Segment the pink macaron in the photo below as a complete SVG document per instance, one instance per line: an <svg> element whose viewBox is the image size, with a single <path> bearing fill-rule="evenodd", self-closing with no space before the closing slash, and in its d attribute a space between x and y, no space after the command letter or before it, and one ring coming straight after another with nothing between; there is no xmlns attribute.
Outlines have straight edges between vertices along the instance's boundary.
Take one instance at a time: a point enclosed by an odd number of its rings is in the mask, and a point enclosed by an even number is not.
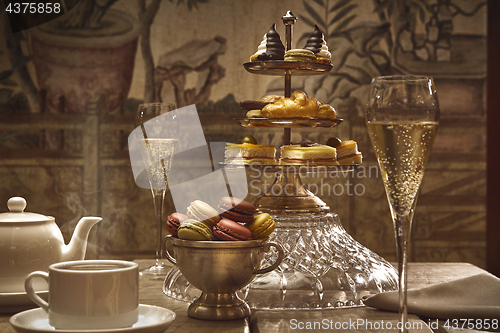
<svg viewBox="0 0 500 333"><path fill-rule="evenodd" d="M178 233L177 231L179 227L182 222L188 219L189 218L185 215L180 213L172 213L168 218L166 224L166 228L169 233L173 236L178 237Z"/></svg>
<svg viewBox="0 0 500 333"><path fill-rule="evenodd" d="M234 221L224 218L219 221L213 228L213 233L216 238L220 240L227 241L243 241L251 239L251 231L244 226Z"/></svg>

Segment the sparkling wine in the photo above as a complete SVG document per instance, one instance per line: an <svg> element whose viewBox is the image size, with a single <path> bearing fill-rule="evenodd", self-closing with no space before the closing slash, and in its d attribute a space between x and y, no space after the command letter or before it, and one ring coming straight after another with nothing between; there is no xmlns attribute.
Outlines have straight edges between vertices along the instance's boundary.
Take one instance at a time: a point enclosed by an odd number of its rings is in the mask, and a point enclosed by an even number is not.
<svg viewBox="0 0 500 333"><path fill-rule="evenodd" d="M424 169L427 162L432 145L434 141L438 126L438 122L426 121L419 122L417 121L372 121L367 123L368 131L381 169L388 200L394 212L402 216L409 214L418 191L424 173Z"/></svg>
<svg viewBox="0 0 500 333"><path fill-rule="evenodd" d="M175 146L178 140L176 139L144 139L145 143L145 151L143 151L144 159L147 165L147 171L152 188L165 188L167 177L166 177L170 170L172 163Z"/></svg>

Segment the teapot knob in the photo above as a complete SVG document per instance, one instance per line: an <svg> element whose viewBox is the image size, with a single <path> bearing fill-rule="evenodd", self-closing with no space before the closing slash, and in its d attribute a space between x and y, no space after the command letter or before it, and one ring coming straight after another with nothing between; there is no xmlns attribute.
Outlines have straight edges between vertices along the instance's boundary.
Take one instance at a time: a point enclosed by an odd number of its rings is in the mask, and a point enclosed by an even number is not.
<svg viewBox="0 0 500 333"><path fill-rule="evenodd" d="M26 207L27 204L25 199L21 197L13 197L9 199L7 203L8 209L12 212L23 212Z"/></svg>

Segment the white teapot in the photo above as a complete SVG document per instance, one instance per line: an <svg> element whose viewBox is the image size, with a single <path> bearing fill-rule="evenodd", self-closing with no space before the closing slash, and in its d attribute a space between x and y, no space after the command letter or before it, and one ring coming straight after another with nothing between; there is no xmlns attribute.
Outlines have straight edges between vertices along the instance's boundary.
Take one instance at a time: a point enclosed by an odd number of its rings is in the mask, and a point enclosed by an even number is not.
<svg viewBox="0 0 500 333"><path fill-rule="evenodd" d="M65 244L62 234L53 217L40 214L24 212L26 201L23 197L11 197L7 204L10 212L0 214L0 293L14 293L25 292L24 283L28 274L36 270L47 271L49 265L57 262L84 259L87 245L87 239L91 228L103 218L98 217L84 217L79 221L69 244ZM43 285L35 286L36 291L42 289Z"/></svg>

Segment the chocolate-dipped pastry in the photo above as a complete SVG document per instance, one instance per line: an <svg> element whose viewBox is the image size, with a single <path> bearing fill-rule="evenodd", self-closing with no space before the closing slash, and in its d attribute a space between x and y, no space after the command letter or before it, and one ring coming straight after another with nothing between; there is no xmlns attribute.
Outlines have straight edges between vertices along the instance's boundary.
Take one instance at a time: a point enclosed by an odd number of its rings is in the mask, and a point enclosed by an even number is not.
<svg viewBox="0 0 500 333"><path fill-rule="evenodd" d="M307 41L305 46L304 49L312 51L314 54L318 53L321 49L322 45L323 40L324 42L323 36L324 36L320 29L319 29L317 25L315 25L315 28L311 36Z"/></svg>
<svg viewBox="0 0 500 333"><path fill-rule="evenodd" d="M285 49L279 35L276 31L276 24L274 23L264 37L261 43L258 48L258 50L255 54L251 56L250 61L274 60L283 60Z"/></svg>
<svg viewBox="0 0 500 333"><path fill-rule="evenodd" d="M240 104L241 109L246 110L256 110L261 109L268 104L270 104L270 102L263 102L251 100L243 100L245 101L241 101Z"/></svg>

